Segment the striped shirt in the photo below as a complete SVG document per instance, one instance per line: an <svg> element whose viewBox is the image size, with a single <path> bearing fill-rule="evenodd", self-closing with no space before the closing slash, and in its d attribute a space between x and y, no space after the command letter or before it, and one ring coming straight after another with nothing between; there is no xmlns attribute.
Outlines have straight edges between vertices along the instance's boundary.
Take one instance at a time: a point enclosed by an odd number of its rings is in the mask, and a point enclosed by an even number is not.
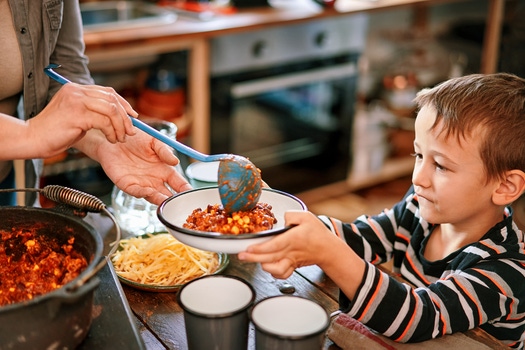
<svg viewBox="0 0 525 350"><path fill-rule="evenodd" d="M428 261L423 257L424 248L434 226L420 217L417 197L411 188L403 200L390 209L376 216L361 216L352 223L346 223L324 216L319 216L332 231L340 236L352 247L354 251L368 262L364 277L353 301L341 293L339 302L341 310L373 329L396 341L403 342L417 342L480 327L512 348L523 349L525 325L525 269L524 236L512 219L512 208L506 208L504 219L488 231L480 241L467 245L439 261ZM394 271L416 287L401 282L376 268L375 265L393 259Z"/></svg>

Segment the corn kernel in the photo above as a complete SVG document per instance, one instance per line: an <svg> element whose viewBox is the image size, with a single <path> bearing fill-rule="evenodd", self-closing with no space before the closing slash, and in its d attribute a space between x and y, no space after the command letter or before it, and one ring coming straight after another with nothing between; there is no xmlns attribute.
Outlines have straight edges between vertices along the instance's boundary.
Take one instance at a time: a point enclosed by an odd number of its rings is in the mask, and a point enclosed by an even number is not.
<svg viewBox="0 0 525 350"><path fill-rule="evenodd" d="M240 231L238 227L237 226L233 226L231 232L234 234L239 234Z"/></svg>
<svg viewBox="0 0 525 350"><path fill-rule="evenodd" d="M248 216L244 216L243 219L244 224L249 224L250 222L250 218Z"/></svg>
<svg viewBox="0 0 525 350"><path fill-rule="evenodd" d="M241 216L240 218L240 215L236 214L232 216L233 220L236 221L240 220Z"/></svg>
<svg viewBox="0 0 525 350"><path fill-rule="evenodd" d="M33 247L35 245L35 241L33 240L29 240L25 243L26 247Z"/></svg>

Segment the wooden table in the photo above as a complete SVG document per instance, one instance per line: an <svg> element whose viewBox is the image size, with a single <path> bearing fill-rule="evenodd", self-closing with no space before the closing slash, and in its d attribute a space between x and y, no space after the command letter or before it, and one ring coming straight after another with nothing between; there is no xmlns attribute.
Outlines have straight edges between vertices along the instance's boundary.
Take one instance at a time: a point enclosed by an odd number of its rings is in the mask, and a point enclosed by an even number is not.
<svg viewBox="0 0 525 350"><path fill-rule="evenodd" d="M144 343L146 349L187 349L183 312L176 300L176 292L164 293L146 292L123 285L124 294L133 314L133 320ZM256 301L270 296L281 295L280 287L286 283L294 287L295 291L293 295L301 296L318 302L329 313L338 310L338 301L339 288L316 266L304 267L296 270L291 277L286 280L277 280L261 269L260 264L240 262L234 255L230 255L230 262L223 274L241 277L250 283L256 291ZM89 214L85 221L94 226L105 240L108 251L109 243L115 239L114 229L110 218L96 214ZM494 349L507 349L502 344L480 329L464 333L472 338L482 342ZM250 325L250 331L248 349L255 349L253 325ZM327 338L323 350L330 350L341 349Z"/></svg>
<svg viewBox="0 0 525 350"><path fill-rule="evenodd" d="M124 291L130 305L139 322L139 329L147 349L186 349L187 347L182 309L176 302L176 293L148 293L124 286ZM315 281L310 281L306 276L296 273L285 281L275 279L267 273L261 270L260 265L256 264L241 263L235 257L231 256L231 261L224 274L241 277L250 283L256 291L256 301L270 296L283 294L278 290L284 282L291 284L296 290L294 295L299 295L316 301L330 313L338 309L337 300L318 287L328 282L320 270L313 268L306 271ZM255 349L253 325L250 325L250 332L248 349ZM328 341L324 349L339 349Z"/></svg>

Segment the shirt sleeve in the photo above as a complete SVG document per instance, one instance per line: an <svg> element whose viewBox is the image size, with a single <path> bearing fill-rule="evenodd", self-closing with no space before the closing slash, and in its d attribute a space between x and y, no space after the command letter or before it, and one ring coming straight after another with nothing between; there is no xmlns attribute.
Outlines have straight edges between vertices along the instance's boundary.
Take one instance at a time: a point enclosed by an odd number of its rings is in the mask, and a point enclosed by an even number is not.
<svg viewBox="0 0 525 350"><path fill-rule="evenodd" d="M365 260L374 264L379 264L394 259L394 265L398 268L400 259L403 255L407 248L412 234L419 227L419 221L414 214L417 209L414 198L414 193L411 187L402 200L394 205L392 209L387 209L375 216L363 215L359 216L353 223L344 223L337 219L324 216L319 217L335 235L336 234L346 241L358 255Z"/></svg>
<svg viewBox="0 0 525 350"><path fill-rule="evenodd" d="M93 84L94 82L89 72L88 65L88 59L84 52L85 48L83 37L83 30L81 16L78 1L63 1L63 8L62 21L58 33L56 44L50 58L50 63L61 64L60 74L73 82L81 84ZM60 87L59 83L52 81L50 83L49 100L56 92Z"/></svg>
<svg viewBox="0 0 525 350"><path fill-rule="evenodd" d="M340 302L343 311L378 332L398 342L417 342L471 329L481 326L492 334L503 340L507 339L511 340L523 332L516 329L523 320L523 307L519 306L520 283L508 283L506 277L516 278L521 275L520 268L507 260L482 264L477 267L453 273L423 288L413 288L406 283L402 283L368 262L363 281L352 302L343 295ZM507 326L502 326L499 320L503 320Z"/></svg>

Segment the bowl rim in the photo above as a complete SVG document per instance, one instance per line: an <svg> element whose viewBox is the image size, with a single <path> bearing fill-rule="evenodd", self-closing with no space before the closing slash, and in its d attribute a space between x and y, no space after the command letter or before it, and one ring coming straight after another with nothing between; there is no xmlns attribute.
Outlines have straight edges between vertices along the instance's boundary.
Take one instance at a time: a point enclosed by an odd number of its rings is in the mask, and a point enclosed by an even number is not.
<svg viewBox="0 0 525 350"><path fill-rule="evenodd" d="M249 239L267 237L279 234L284 232L291 228L291 226L285 226L275 229L260 231L255 233L229 234L224 234L217 232L200 231L187 229L173 224L166 220L162 214L164 209L170 201L193 192L205 190L216 189L218 190L218 186L209 186L207 187L197 188L175 194L161 203L157 210L157 215L160 221L168 228L177 232L197 237L210 238L228 240ZM261 190L276 193L287 197L297 202L301 206L302 210L307 210L305 203L296 196L280 190L265 187Z"/></svg>

